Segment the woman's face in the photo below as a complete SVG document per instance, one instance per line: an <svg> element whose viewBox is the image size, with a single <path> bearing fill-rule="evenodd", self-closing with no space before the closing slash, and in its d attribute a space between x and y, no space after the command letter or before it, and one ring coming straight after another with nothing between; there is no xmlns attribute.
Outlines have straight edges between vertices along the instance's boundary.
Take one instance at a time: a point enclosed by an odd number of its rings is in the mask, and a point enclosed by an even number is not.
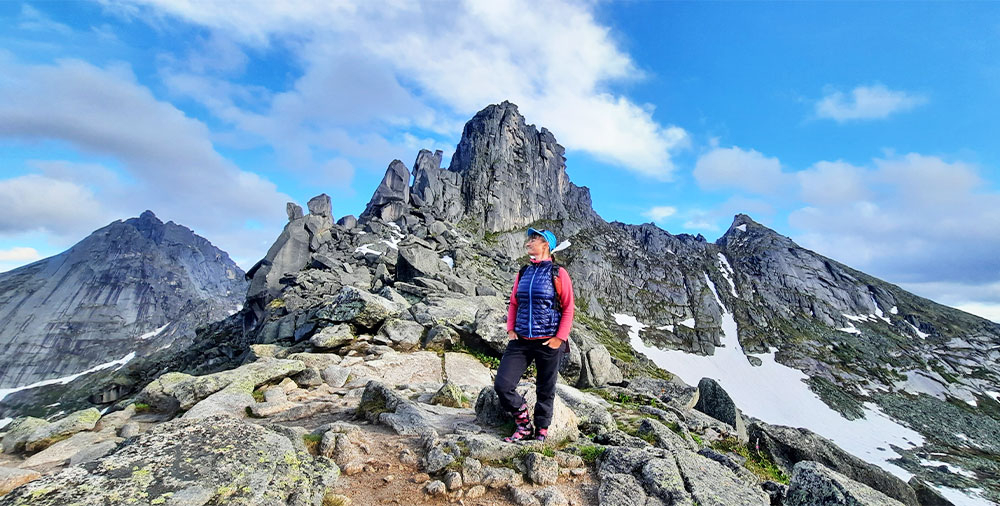
<svg viewBox="0 0 1000 506"><path fill-rule="evenodd" d="M541 235L533 234L526 239L525 248L528 255L532 257L542 257L548 249L548 243Z"/></svg>

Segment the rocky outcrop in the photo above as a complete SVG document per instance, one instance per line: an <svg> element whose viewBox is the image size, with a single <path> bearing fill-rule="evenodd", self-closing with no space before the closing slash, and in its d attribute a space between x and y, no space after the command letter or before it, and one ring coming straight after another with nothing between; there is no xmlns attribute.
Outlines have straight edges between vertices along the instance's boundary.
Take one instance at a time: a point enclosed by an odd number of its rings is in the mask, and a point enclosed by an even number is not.
<svg viewBox="0 0 1000 506"><path fill-rule="evenodd" d="M915 506L918 502L914 490L897 477L844 451L828 440L806 429L772 425L757 421L750 424L748 431L750 444L769 454L774 461L786 474L791 475L796 468L798 463L808 461L817 463L843 475L850 479L864 484L908 505Z"/></svg>
<svg viewBox="0 0 1000 506"><path fill-rule="evenodd" d="M260 427L223 416L196 420L180 420L162 425L127 442L113 454L28 483L0 499L0 504L64 505L78 503L96 504L135 503L215 504L234 503L253 505L287 504L304 505L318 504L339 475L339 468L328 459L298 452L287 437Z"/></svg>
<svg viewBox="0 0 1000 506"><path fill-rule="evenodd" d="M143 357L165 346L183 346L194 337L196 327L227 317L242 304L246 287L242 270L222 251L188 229L172 222L163 223L149 210L138 217L112 223L96 231L61 254L0 274L0 389L24 386L41 380L66 376L125 357L131 352ZM112 402L117 396L98 398L102 402Z"/></svg>
<svg viewBox="0 0 1000 506"><path fill-rule="evenodd" d="M904 503L897 501L874 489L847 477L815 462L804 461L795 465L788 491L783 504L787 506L903 506Z"/></svg>
<svg viewBox="0 0 1000 506"><path fill-rule="evenodd" d="M364 212L359 216L362 222L372 217L377 217L386 222L393 222L403 217L408 209L410 202L410 172L400 160L394 160L389 166L382 181L376 189Z"/></svg>

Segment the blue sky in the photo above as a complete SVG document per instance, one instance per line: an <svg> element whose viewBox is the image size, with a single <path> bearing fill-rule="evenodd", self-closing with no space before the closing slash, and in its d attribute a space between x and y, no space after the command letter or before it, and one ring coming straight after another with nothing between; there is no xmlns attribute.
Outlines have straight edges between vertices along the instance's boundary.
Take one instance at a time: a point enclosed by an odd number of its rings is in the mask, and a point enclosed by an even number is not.
<svg viewBox="0 0 1000 506"><path fill-rule="evenodd" d="M329 193L337 216L360 213L392 158L411 164L419 148L442 149L450 157L465 121L483 107L509 98L531 122L549 128L566 148L570 179L591 189L595 207L605 219L634 223L653 221L672 233L700 233L714 241L740 211L817 251L927 297L1000 321L1000 146L1000 4L988 3L517 2L352 3L200 2L121 0L96 2L1 2L0 12L0 271L57 253L111 220L136 216L147 208L208 238L246 267L261 257L284 223L284 202Z"/></svg>

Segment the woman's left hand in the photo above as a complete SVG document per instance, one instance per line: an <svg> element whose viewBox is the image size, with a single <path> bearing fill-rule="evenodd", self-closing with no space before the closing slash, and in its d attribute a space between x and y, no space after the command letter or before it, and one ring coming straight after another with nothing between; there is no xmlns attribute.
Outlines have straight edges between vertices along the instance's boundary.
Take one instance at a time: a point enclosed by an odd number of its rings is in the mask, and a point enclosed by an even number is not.
<svg viewBox="0 0 1000 506"><path fill-rule="evenodd" d="M547 340L546 340L544 344L549 347L553 349L557 349L561 347L563 342L563 341L557 338L551 338Z"/></svg>

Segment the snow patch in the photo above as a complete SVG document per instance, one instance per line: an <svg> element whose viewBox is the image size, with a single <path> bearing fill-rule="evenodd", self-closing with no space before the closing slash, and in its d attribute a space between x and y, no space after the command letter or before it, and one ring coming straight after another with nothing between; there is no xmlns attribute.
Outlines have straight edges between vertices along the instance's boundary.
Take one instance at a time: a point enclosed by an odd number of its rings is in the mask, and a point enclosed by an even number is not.
<svg viewBox="0 0 1000 506"><path fill-rule="evenodd" d="M674 332L674 325L670 324L662 326L656 328L659 330L665 330L669 332Z"/></svg>
<svg viewBox="0 0 1000 506"><path fill-rule="evenodd" d="M369 253L377 255L382 255L383 253L379 251L369 248L376 243L368 243L357 247L354 251L356 253L361 253L364 255L370 254Z"/></svg>
<svg viewBox="0 0 1000 506"><path fill-rule="evenodd" d="M0 419L0 430L2 430L3 429L13 421L13 419L9 417L5 417L7 418Z"/></svg>
<svg viewBox="0 0 1000 506"><path fill-rule="evenodd" d="M742 224L736 227L734 227L738 230L743 231L741 232L746 232L747 228L747 225L746 224Z"/></svg>
<svg viewBox="0 0 1000 506"><path fill-rule="evenodd" d="M919 330L920 329L908 321L906 321L906 322L921 339L925 339L930 335L928 334L923 332Z"/></svg>
<svg viewBox="0 0 1000 506"><path fill-rule="evenodd" d="M153 331L144 334L138 337L139 340L146 340L156 336L163 332L170 324L168 322L167 324ZM235 313L230 313L233 314Z"/></svg>
<svg viewBox="0 0 1000 506"><path fill-rule="evenodd" d="M898 313L898 308L897 306L893 306L890 310L890 313L894 315L897 315Z"/></svg>
<svg viewBox="0 0 1000 506"><path fill-rule="evenodd" d="M66 384L81 376L112 367L116 370L135 358L135 352L133 351L120 359L95 366L82 372L67 376L58 378L43 380L29 385L8 389L0 389L0 400L12 393L48 385L61 384Z"/></svg>
<svg viewBox="0 0 1000 506"><path fill-rule="evenodd" d="M695 319L693 318L688 318L678 323L680 325L690 328L694 328L695 326Z"/></svg>
<svg viewBox="0 0 1000 506"><path fill-rule="evenodd" d="M886 323L890 323L890 320L886 317L885 317L883 312L873 294L870 293L870 297L875 309L874 316L886 322ZM873 315L869 315L870 318Z"/></svg>
<svg viewBox="0 0 1000 506"><path fill-rule="evenodd" d="M939 493L956 506L979 506L983 505L987 506L994 504L983 496L983 490L978 488L974 489L962 490L941 486L933 486Z"/></svg>
<svg viewBox="0 0 1000 506"><path fill-rule="evenodd" d="M442 255L441 260L447 264L450 269L454 269L454 260L451 256L447 255Z"/></svg>
<svg viewBox="0 0 1000 506"><path fill-rule="evenodd" d="M735 284L732 278L734 271L726 258L722 253L718 253L718 257L722 268L721 271L724 277L728 283L730 287L730 291L733 296L739 298L738 294L736 290Z"/></svg>
<svg viewBox="0 0 1000 506"><path fill-rule="evenodd" d="M838 328L837 330L848 333L855 334L861 334L860 330L855 327L854 326L849 324L847 327L842 328Z"/></svg>
<svg viewBox="0 0 1000 506"><path fill-rule="evenodd" d="M774 352L755 355L763 364L757 367L751 365L737 338L737 325L732 314L723 308L721 347L716 348L714 356L693 355L679 350L665 350L648 346L639 338L639 331L646 326L630 315L614 314L615 322L629 327L630 344L637 351L646 355L659 366L679 377L688 384L697 385L702 377L711 377L721 384L744 413L773 424L807 428L833 441L844 450L884 469L906 481L913 475L887 460L900 457L893 452L877 450L892 445L900 447L923 444L923 436L901 425L880 411L876 404L864 403L865 418L849 421L831 409L812 392L804 381L808 378L803 372L776 362Z"/></svg>

